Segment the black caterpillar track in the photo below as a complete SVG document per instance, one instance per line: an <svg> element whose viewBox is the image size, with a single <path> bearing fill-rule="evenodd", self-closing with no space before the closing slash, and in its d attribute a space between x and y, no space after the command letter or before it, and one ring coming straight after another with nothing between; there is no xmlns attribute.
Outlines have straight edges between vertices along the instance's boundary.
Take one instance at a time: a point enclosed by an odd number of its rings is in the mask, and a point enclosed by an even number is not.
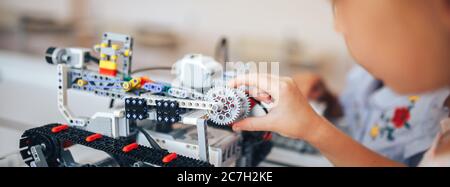
<svg viewBox="0 0 450 187"><path fill-rule="evenodd" d="M162 161L163 157L170 153L166 150L159 150L140 145L135 149L127 153L123 152L122 148L131 142L123 139L115 139L105 136L92 142L85 141L86 137L94 134L94 133L72 127L57 133L52 133L52 128L61 124L51 124L27 130L23 134L20 141L20 148L22 157L28 166L34 160L30 153L30 149L32 146L45 144L45 148L44 153L49 166L57 167L62 165L59 162L60 151L63 149L63 144L70 143L83 145L98 150L103 151L121 159L132 161L130 163L139 162L147 163L153 166L168 167L213 167L210 163L180 155L175 159L168 163L163 163Z"/></svg>

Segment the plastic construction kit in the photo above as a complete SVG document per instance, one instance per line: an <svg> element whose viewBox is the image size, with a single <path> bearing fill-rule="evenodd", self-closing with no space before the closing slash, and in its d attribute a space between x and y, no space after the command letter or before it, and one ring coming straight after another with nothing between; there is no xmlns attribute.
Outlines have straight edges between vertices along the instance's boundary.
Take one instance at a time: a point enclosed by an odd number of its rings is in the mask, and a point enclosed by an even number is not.
<svg viewBox="0 0 450 187"><path fill-rule="evenodd" d="M177 74L178 83L168 83L141 76L132 76L133 37L127 35L112 33L104 33L100 44L95 45L93 49L75 48L61 48L51 47L46 51L45 58L47 62L57 67L57 106L65 122L45 125L25 131L20 140L20 152L26 164L35 167L79 167L83 166L164 167L180 166L185 167L234 166L256 166L269 152L272 146L271 142L265 138L264 133L238 133L231 131L230 125L250 115L252 109L246 88L231 88L223 86L222 65L211 58L198 54L188 54L172 67ZM90 93L122 103L121 107L116 107L110 112L98 112L90 117L75 116L68 105L69 89ZM75 163L69 148L76 144L92 148L107 153L109 158L92 163ZM89 63L97 64L97 69L87 68Z"/></svg>

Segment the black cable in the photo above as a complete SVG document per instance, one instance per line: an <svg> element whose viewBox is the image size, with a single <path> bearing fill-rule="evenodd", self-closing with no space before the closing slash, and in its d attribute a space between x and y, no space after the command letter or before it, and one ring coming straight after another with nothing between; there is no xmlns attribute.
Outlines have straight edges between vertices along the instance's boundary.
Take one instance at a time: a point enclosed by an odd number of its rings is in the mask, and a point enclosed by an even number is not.
<svg viewBox="0 0 450 187"><path fill-rule="evenodd" d="M251 99L263 109L266 114L270 113L269 112L267 108L263 105L262 104L261 102L252 97L249 98Z"/></svg>
<svg viewBox="0 0 450 187"><path fill-rule="evenodd" d="M144 68L133 70L131 73L131 75L138 73L147 71L162 70L172 70L172 67L146 67L148 68Z"/></svg>
<svg viewBox="0 0 450 187"><path fill-rule="evenodd" d="M93 56L89 53L87 53L85 57L86 58L90 61L92 61L97 64L101 63L100 62L100 61L97 57Z"/></svg>
<svg viewBox="0 0 450 187"><path fill-rule="evenodd" d="M146 138L150 144L152 148L160 150L162 150L162 149L158 144L150 135L150 134L141 127L135 127L142 133L143 133Z"/></svg>
<svg viewBox="0 0 450 187"><path fill-rule="evenodd" d="M215 52L215 59L217 59L218 60L222 54L223 59L222 60L223 62L221 63L225 63L229 61L229 56L228 43L227 38L223 37L220 41L216 47Z"/></svg>

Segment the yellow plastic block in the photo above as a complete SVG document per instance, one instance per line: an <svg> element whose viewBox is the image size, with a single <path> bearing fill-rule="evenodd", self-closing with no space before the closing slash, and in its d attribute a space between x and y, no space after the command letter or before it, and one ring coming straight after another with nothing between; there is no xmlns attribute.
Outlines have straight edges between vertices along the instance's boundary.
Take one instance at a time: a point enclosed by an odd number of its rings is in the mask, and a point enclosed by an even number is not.
<svg viewBox="0 0 450 187"><path fill-rule="evenodd" d="M101 60L99 64L99 68L112 70L116 70L117 69L117 65L116 63L111 61Z"/></svg>
<svg viewBox="0 0 450 187"><path fill-rule="evenodd" d="M414 103L418 101L420 98L420 96L411 96L410 95L409 100Z"/></svg>
<svg viewBox="0 0 450 187"><path fill-rule="evenodd" d="M141 79L142 78L133 78L133 79L129 81L132 87L132 88L136 88L140 87Z"/></svg>
<svg viewBox="0 0 450 187"><path fill-rule="evenodd" d="M131 51L128 49L124 51L123 54L125 57L129 57L131 55Z"/></svg>
<svg viewBox="0 0 450 187"><path fill-rule="evenodd" d="M117 50L121 49L119 48L121 47L117 44L112 44L111 48L112 46L112 49Z"/></svg>

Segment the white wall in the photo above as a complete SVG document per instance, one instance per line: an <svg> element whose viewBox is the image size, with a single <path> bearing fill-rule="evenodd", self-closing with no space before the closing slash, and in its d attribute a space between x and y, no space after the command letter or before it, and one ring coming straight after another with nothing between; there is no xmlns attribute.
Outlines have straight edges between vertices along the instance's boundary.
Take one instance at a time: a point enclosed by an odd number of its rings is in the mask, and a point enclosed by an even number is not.
<svg viewBox="0 0 450 187"><path fill-rule="evenodd" d="M143 24L158 24L167 26L183 36L188 46L211 52L211 45L200 46L190 40L197 40L216 39L224 34L234 39L245 38L252 38L264 40L281 40L287 37L293 37L304 41L310 50L315 51L330 50L336 52L344 52L341 38L333 31L332 14L328 0L207 0L90 0L89 21L101 31L113 25L136 26ZM1 0L0 6L15 12L45 12L61 19L70 17L70 0ZM126 31L126 28L117 29Z"/></svg>
<svg viewBox="0 0 450 187"><path fill-rule="evenodd" d="M70 0L2 0L0 3L0 10L15 13L48 13L49 15L53 15L61 19L69 17L70 11Z"/></svg>
<svg viewBox="0 0 450 187"><path fill-rule="evenodd" d="M137 25L143 23L159 23L170 27L183 34L183 39L188 40L215 39L223 35L238 39L243 38L273 40L281 40L288 36L298 38L305 42L308 47L313 50L328 50L341 51L342 43L338 35L334 33L333 28L331 9L327 0L224 0L220 1L216 0L137 0L131 1L109 0L94 0L92 3L97 10L93 13L98 24L107 23L112 20L118 21L127 25ZM211 47L207 45L204 50L211 51ZM199 46L194 43L190 43L191 46Z"/></svg>
<svg viewBox="0 0 450 187"><path fill-rule="evenodd" d="M212 56L217 40L222 36L227 36L231 43L231 60L254 61L283 61L285 53L284 42L288 39L293 39L301 41L307 55L312 56L328 55L333 57L328 63L325 73L332 82L335 90L340 89L342 82L346 70L350 61L344 43L341 38L333 29L333 17L329 0L191 0L87 0L88 10L83 12L86 16L95 33L100 33L108 31L132 33L139 26L148 27L152 25L165 28L174 32L180 40L181 44L175 53L168 53L164 52L158 54L153 51L137 51L135 58L138 67L143 61L164 62L174 62L186 53L196 52ZM0 9L7 9L15 13L28 12L43 12L53 15L59 19L64 19L71 16L71 0L1 0Z"/></svg>

